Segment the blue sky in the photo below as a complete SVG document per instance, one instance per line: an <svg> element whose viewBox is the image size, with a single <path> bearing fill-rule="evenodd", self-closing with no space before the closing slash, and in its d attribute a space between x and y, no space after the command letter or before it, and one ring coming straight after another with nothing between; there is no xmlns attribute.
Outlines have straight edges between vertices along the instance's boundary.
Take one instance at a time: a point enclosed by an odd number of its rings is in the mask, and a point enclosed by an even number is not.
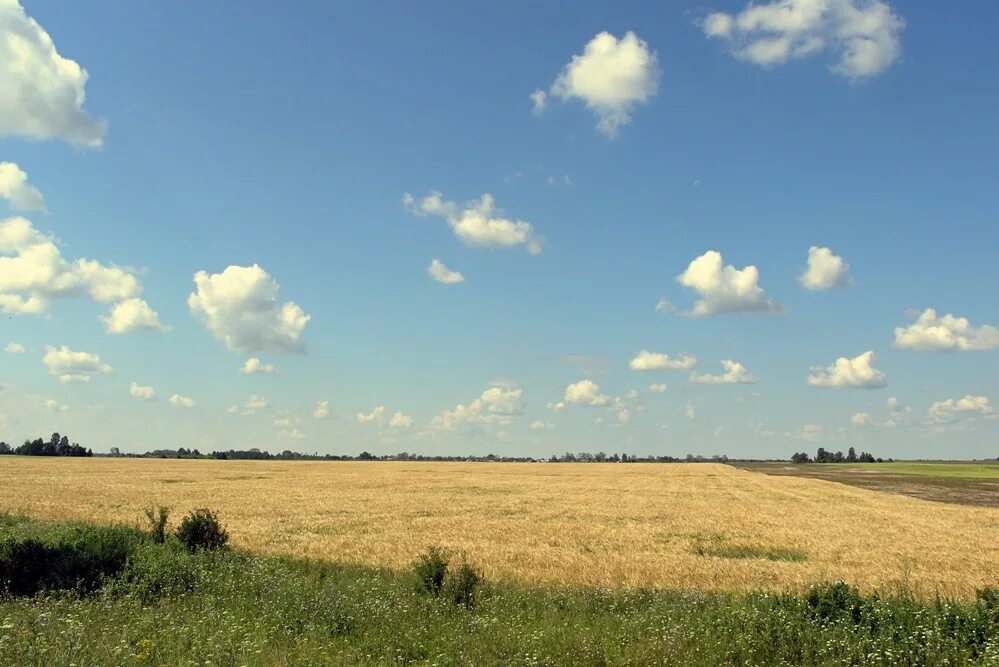
<svg viewBox="0 0 999 667"><path fill-rule="evenodd" d="M18 3L0 1L0 163L0 221L24 217L33 233L0 248L0 306L7 295L0 342L0 438L13 442L58 430L97 450L190 447L346 452L502 453L544 456L568 450L765 457L853 445L879 455L939 458L996 456L999 349L996 246L997 55L991 31L999 12L988 4L942 13L937 3L799 0L750 6L741 2L579 5L569 14L551 5L300 3L293 10L270 3ZM28 249L56 247L59 259L27 285ZM436 258L465 281L437 283L426 270ZM666 368L639 371L628 366L644 349ZM240 373L250 357L275 367L272 373ZM116 333L100 318L125 301ZM720 272L697 258L720 254ZM543 110L528 96L544 92Z"/></svg>

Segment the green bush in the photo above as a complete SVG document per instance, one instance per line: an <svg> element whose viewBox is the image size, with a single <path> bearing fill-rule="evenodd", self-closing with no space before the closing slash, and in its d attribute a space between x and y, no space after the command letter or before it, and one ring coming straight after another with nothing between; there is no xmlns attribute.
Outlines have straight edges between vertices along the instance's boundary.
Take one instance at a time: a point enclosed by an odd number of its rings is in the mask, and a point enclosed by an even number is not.
<svg viewBox="0 0 999 667"><path fill-rule="evenodd" d="M141 534L131 529L119 527L105 528L84 527L71 529L53 545L31 537L8 537L0 543L0 590L14 596L31 596L42 590L74 590L80 593L91 593L100 587L106 579L119 573L142 540Z"/></svg>
<svg viewBox="0 0 999 667"><path fill-rule="evenodd" d="M220 523L215 513L204 508L194 510L185 516L177 532L177 536L183 545L191 552L201 549L210 550L218 550L226 547L229 537L228 533Z"/></svg>
<svg viewBox="0 0 999 667"><path fill-rule="evenodd" d="M449 563L447 551L433 545L412 564L417 580L418 588L438 598L441 594Z"/></svg>
<svg viewBox="0 0 999 667"><path fill-rule="evenodd" d="M857 589L842 581L814 585L809 588L805 596L806 603L813 617L818 620L835 622L844 620L848 620L856 624L860 622L862 612L863 598Z"/></svg>
<svg viewBox="0 0 999 667"><path fill-rule="evenodd" d="M167 533L166 527L168 522L169 512L168 508L162 506L157 509L152 507L144 511L149 525L150 532L154 541L161 544L166 541Z"/></svg>
<svg viewBox="0 0 999 667"><path fill-rule="evenodd" d="M198 566L197 555L184 549L174 543L161 545L148 545L134 553L118 580L114 585L114 592L130 594L145 602L150 602L160 597L173 597L192 593L199 587L201 570Z"/></svg>
<svg viewBox="0 0 999 667"><path fill-rule="evenodd" d="M460 566L446 576L443 587L444 594L456 605L465 607L470 609L474 607L480 594L480 589L484 579L480 571L467 562L462 562Z"/></svg>

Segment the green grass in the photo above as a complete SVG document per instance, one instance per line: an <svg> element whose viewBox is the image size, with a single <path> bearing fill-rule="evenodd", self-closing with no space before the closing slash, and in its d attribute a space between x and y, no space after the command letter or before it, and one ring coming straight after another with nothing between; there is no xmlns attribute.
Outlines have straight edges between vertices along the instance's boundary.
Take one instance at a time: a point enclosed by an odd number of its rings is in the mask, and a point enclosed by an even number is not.
<svg viewBox="0 0 999 667"><path fill-rule="evenodd" d="M734 559L760 559L774 561L802 562L807 560L808 554L802 550L789 548L752 545L726 544L714 544L696 543L693 548L693 552L701 556Z"/></svg>
<svg viewBox="0 0 999 667"><path fill-rule="evenodd" d="M862 596L845 584L816 588L807 595L762 593L745 595L646 589L543 588L491 581L475 607L470 609L419 591L413 574L326 563L254 556L234 551L188 553L171 542L162 545L132 540L127 567L91 595L57 591L32 597L0 598L0 665L391 665L623 665L814 664L818 665L999 664L999 601L922 603L902 593L878 597ZM33 538L56 544L82 527L0 517L0 540Z"/></svg>

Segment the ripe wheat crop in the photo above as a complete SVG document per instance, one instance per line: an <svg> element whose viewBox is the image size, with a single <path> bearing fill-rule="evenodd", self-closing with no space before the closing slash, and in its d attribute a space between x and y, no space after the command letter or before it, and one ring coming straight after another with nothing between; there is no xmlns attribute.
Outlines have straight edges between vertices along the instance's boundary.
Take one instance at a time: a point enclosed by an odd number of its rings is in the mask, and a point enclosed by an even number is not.
<svg viewBox="0 0 999 667"><path fill-rule="evenodd" d="M869 591L904 587L919 595L973 596L976 588L996 584L999 574L999 510L942 504L864 490L814 479L768 476L713 464L482 464L387 462L241 462L204 460L66 459L0 458L0 509L41 518L137 523L151 504L170 506L175 520L195 506L216 509L230 530L233 545L259 552L394 567L406 566L431 544L463 552L489 576L543 583L613 586L638 585L719 590L800 589L813 582L843 579Z"/></svg>

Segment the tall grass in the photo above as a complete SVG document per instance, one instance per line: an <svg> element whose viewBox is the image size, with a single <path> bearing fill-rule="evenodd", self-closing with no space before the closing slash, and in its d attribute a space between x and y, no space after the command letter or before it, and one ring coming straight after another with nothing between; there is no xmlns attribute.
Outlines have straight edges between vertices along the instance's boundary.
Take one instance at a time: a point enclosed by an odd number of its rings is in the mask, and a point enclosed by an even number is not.
<svg viewBox="0 0 999 667"><path fill-rule="evenodd" d="M865 596L843 583L812 588L806 595L769 593L721 594L655 589L546 588L494 581L472 608L418 590L414 573L251 555L235 550L190 552L174 540L126 539L122 530L116 534L129 551L125 567L95 590L58 591L0 599L0 665L210 664L215 665L353 665L398 664L444 665L863 664L999 664L999 595L987 593L976 602L920 601L901 593L883 597ZM0 537L57 545L81 526L0 520Z"/></svg>

